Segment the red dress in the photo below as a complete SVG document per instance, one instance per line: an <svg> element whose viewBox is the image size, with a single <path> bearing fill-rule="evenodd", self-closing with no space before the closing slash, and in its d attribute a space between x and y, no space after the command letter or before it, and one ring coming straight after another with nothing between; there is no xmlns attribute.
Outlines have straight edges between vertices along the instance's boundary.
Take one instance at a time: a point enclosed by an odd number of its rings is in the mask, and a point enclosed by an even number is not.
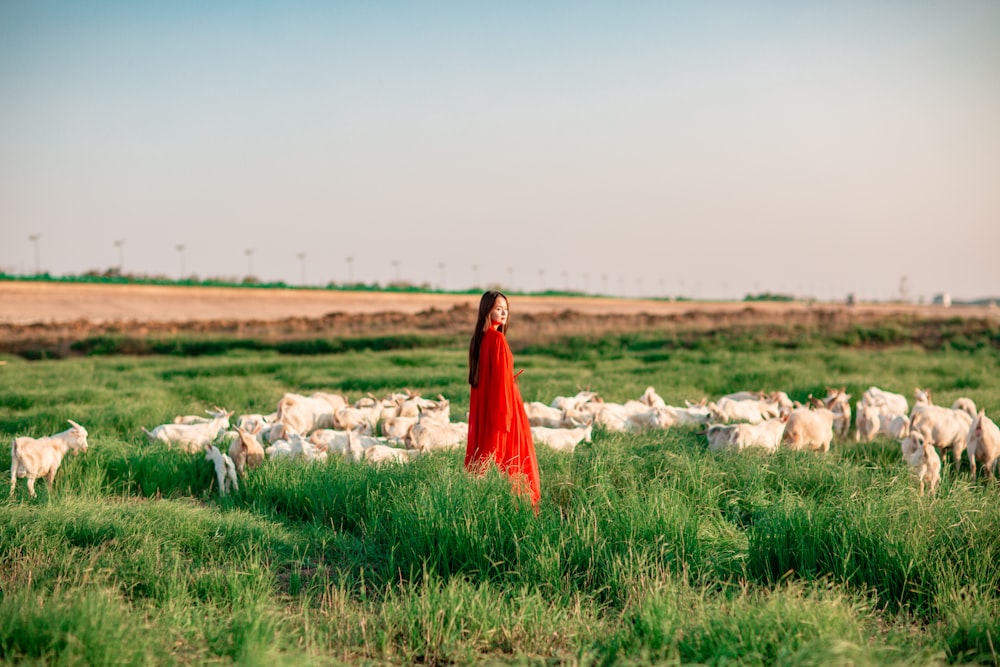
<svg viewBox="0 0 1000 667"><path fill-rule="evenodd" d="M468 438L465 467L472 472L482 473L491 461L513 478L515 491L528 494L536 507L540 497L540 476L530 426L513 372L513 357L504 335L490 326L484 333L480 349L478 386L471 388Z"/></svg>

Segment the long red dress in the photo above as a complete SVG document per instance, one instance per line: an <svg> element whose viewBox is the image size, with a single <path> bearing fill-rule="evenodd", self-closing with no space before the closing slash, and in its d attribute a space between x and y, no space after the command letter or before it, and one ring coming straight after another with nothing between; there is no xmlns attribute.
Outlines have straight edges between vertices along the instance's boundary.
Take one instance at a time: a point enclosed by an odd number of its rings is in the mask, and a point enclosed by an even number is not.
<svg viewBox="0 0 1000 667"><path fill-rule="evenodd" d="M512 478L516 492L529 494L533 505L537 506L540 496L540 476L530 426L513 372L513 357L504 335L490 326L484 333L480 349L478 386L471 388L468 440L465 461L466 469L481 474L492 461Z"/></svg>

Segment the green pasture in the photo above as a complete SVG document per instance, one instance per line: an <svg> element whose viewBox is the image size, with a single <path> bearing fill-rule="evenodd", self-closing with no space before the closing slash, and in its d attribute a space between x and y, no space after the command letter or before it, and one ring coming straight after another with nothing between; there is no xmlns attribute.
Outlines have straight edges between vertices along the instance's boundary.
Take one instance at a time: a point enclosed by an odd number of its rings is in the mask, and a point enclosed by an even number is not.
<svg viewBox="0 0 1000 667"><path fill-rule="evenodd" d="M270 413L283 392L341 391L351 399L405 389L451 398L453 421L467 411L466 350L451 347L303 355L237 349L206 356L96 356L33 362L10 356L0 368L0 436L44 435L63 430L71 418L88 428L90 451L65 460L52 493L40 481L38 499L29 499L22 480L12 498L0 500L0 658L4 663L57 665L154 664L568 664L915 665L979 662L996 665L1000 630L1000 504L995 481L970 482L967 463L957 472L946 462L938 495L921 497L894 441L836 441L828 455L805 452L711 454L694 428L632 435L601 432L570 456L539 448L543 500L536 516L497 474L477 480L462 472L462 451L438 452L402 467L375 468L333 460L321 465L269 462L250 473L234 496L218 499L212 465L203 458L149 445L140 430L216 405L241 413ZM612 402L636 398L651 384L671 405L743 389L785 390L796 401L842 385L856 398L871 384L911 396L915 386L930 387L940 405L964 395L1000 418L1000 351L992 344L929 351L910 345L867 350L833 346L676 349L597 342L521 350L514 355L524 399L546 401L587 386ZM3 447L0 470L9 468L9 448Z"/></svg>

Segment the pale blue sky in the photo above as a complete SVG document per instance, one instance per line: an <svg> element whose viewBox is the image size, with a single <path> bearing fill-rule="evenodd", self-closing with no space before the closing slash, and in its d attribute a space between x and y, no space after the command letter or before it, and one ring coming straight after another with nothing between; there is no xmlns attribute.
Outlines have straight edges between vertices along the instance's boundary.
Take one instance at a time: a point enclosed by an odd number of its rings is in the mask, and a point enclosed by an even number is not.
<svg viewBox="0 0 1000 667"><path fill-rule="evenodd" d="M904 275L914 298L945 291L964 299L1000 293L1000 1L796 2L80 2L8 0L0 4L0 269L33 273L36 233L40 267L58 275L116 266L122 253L125 271L177 276L182 268L201 277L243 277L250 267L263 280L318 283L401 279L458 289L489 282L520 289L569 287L597 292L722 298L769 290L829 298L855 292L863 299L893 298Z"/></svg>

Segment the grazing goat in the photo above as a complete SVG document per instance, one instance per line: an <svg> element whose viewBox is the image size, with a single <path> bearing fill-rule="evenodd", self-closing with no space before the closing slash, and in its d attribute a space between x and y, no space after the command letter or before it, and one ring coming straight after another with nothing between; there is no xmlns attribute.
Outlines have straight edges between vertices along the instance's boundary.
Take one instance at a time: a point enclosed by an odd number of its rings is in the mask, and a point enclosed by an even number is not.
<svg viewBox="0 0 1000 667"><path fill-rule="evenodd" d="M263 464L265 453L259 441L248 431L238 426L236 428L239 438L230 445L228 452L229 457L234 464L238 475L244 476L247 468L253 468Z"/></svg>
<svg viewBox="0 0 1000 667"><path fill-rule="evenodd" d="M698 404L685 401L687 407L667 406L673 408L675 414L677 419L677 425L685 426L690 425L703 425L709 422L711 414L707 408L703 405Z"/></svg>
<svg viewBox="0 0 1000 667"><path fill-rule="evenodd" d="M909 424L910 435L916 432L921 434L926 442L942 450L951 449L956 471L961 461L961 455L966 446L966 439L972 423L972 417L964 411L951 409L933 405L923 405L914 411Z"/></svg>
<svg viewBox="0 0 1000 667"><path fill-rule="evenodd" d="M34 485L37 478L42 477L46 479L49 492L53 489L55 476L66 453L71 449L75 454L88 449L87 437L88 433L84 427L71 420L67 420L71 428L57 434L37 439L25 436L15 437L12 442L11 451L11 482L10 495L14 494L17 478L27 478L27 486L31 497L36 497Z"/></svg>
<svg viewBox="0 0 1000 667"><path fill-rule="evenodd" d="M989 418L985 414L985 410L980 410L971 425L967 435L967 454L970 464L973 481L975 481L977 472L977 463L981 464L988 478L992 478L994 474L994 469L1000 456L1000 428Z"/></svg>
<svg viewBox="0 0 1000 667"><path fill-rule="evenodd" d="M809 409L799 408L791 411L786 424L782 439L791 449L796 450L806 448L828 452L833 436L833 424L835 416L833 412L825 408Z"/></svg>
<svg viewBox="0 0 1000 667"><path fill-rule="evenodd" d="M716 452L726 450L740 451L750 447L760 447L770 452L776 451L781 441L785 426L785 420L778 418L773 418L758 424L740 423L728 425L714 425L709 427L705 433L708 439L710 451Z"/></svg>
<svg viewBox="0 0 1000 667"><path fill-rule="evenodd" d="M279 440L265 449L265 453L269 459L296 458L301 457L310 462L326 461L327 457L327 451L323 445L315 445L303 438L299 434L291 432L287 436L287 440Z"/></svg>
<svg viewBox="0 0 1000 667"><path fill-rule="evenodd" d="M414 416L410 417L396 416L381 422L381 433L384 438L393 443L403 443L405 437L410 428L417 423L419 416Z"/></svg>
<svg viewBox="0 0 1000 667"><path fill-rule="evenodd" d="M335 416L338 411L348 406L346 398L340 395L321 392L316 392L307 397L292 393L287 393L278 401L276 421L283 423L293 432L301 434L307 434L320 428L335 428Z"/></svg>
<svg viewBox="0 0 1000 667"><path fill-rule="evenodd" d="M388 463L399 464L405 464L424 454L425 450L410 450L393 447L381 444L377 444L364 448L363 457L365 462L371 465L379 465Z"/></svg>
<svg viewBox="0 0 1000 667"><path fill-rule="evenodd" d="M583 441L592 442L592 431L593 423L591 422L585 426L573 429L540 427L532 427L531 431L534 442L544 444L558 451L573 453L577 444Z"/></svg>
<svg viewBox="0 0 1000 667"><path fill-rule="evenodd" d="M744 421L755 424L780 415L780 408L778 403L761 399L733 400L723 397L717 402L711 402L706 406L711 415L711 421L725 422L732 421Z"/></svg>
<svg viewBox="0 0 1000 667"><path fill-rule="evenodd" d="M738 449L735 444L735 425L730 425L716 424L708 427L705 432L706 437L708 441L709 450L713 452L718 452L730 449Z"/></svg>
<svg viewBox="0 0 1000 667"><path fill-rule="evenodd" d="M357 435L367 440L372 433L370 427L366 425L355 429L347 430L322 429L315 431L308 437L308 441L322 450L329 452L344 453L348 445L349 432L353 432ZM381 440L370 438L371 442L386 443L389 439Z"/></svg>
<svg viewBox="0 0 1000 667"><path fill-rule="evenodd" d="M216 474L220 496L226 496L230 490L238 491L239 487L237 479L237 473L234 462L229 456L222 454L216 446L210 444L205 446L206 454L205 459L213 462Z"/></svg>
<svg viewBox="0 0 1000 667"><path fill-rule="evenodd" d="M411 428L404 439L404 443L408 449L416 449L429 450L435 448L447 448L456 447L466 444L468 436L468 423L462 422L449 423L443 425L435 422L427 423L420 421Z"/></svg>
<svg viewBox="0 0 1000 667"><path fill-rule="evenodd" d="M177 445L189 453L195 453L212 443L218 436L220 432L229 429L229 418L233 413L219 408L216 412L212 412L213 418L210 422L197 424L162 424L150 430L141 428L151 442L161 442L169 446Z"/></svg>
<svg viewBox="0 0 1000 667"><path fill-rule="evenodd" d="M339 430L353 430L359 427L366 426L374 430L383 409L376 403L375 405L358 407L346 407L336 412L333 421L333 428Z"/></svg>

